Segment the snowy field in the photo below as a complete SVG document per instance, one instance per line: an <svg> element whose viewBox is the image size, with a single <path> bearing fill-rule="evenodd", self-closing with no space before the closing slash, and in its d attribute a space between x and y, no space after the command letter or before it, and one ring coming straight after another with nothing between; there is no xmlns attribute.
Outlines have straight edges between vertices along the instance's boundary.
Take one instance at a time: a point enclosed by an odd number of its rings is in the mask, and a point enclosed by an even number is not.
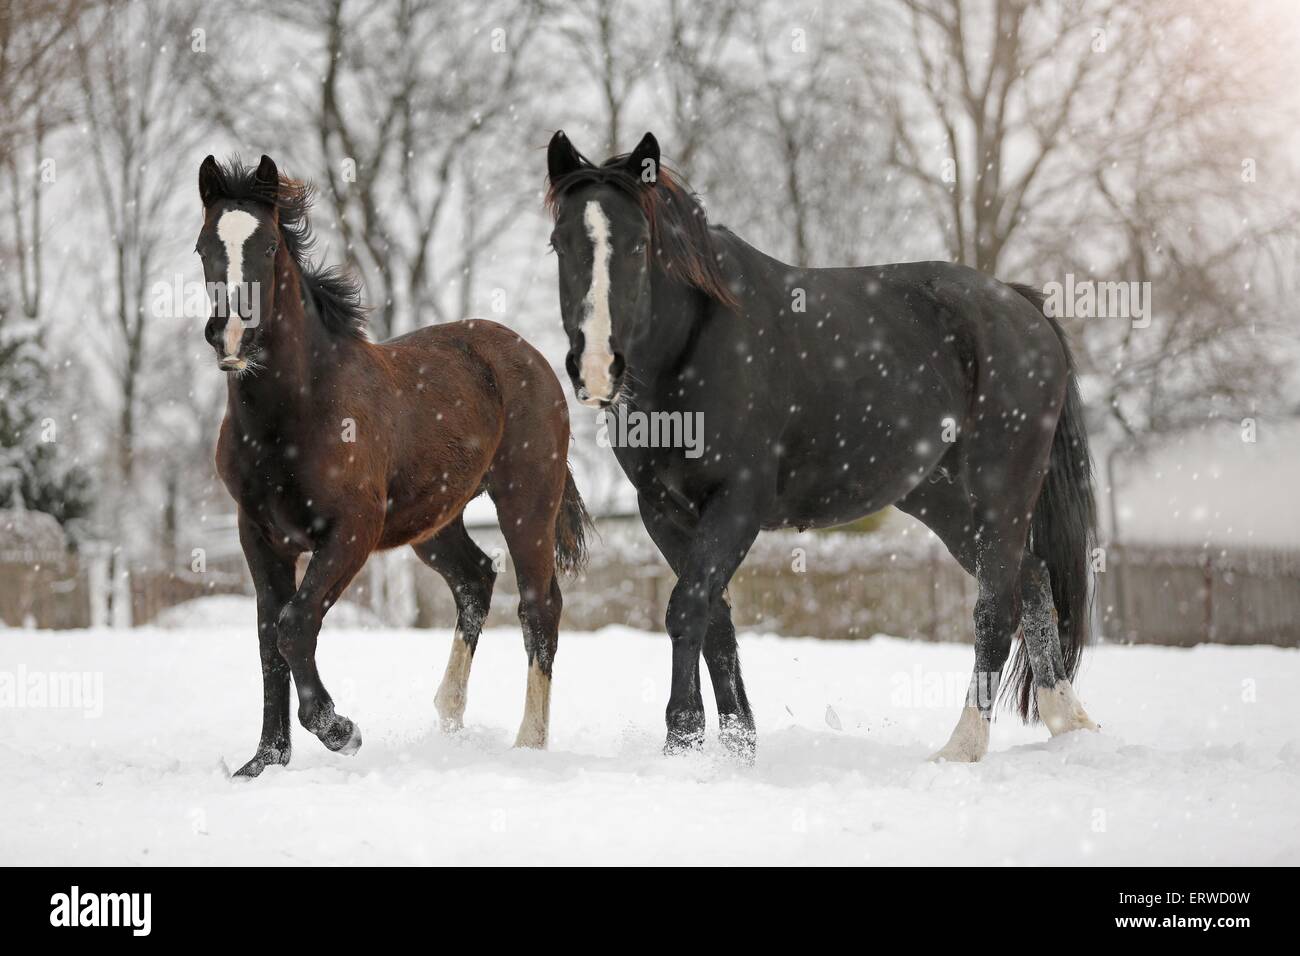
<svg viewBox="0 0 1300 956"><path fill-rule="evenodd" d="M760 730L759 759L752 769L729 764L714 739L702 754L670 759L660 755L669 661L667 638L619 629L561 636L549 753L510 749L522 710L525 668L521 637L512 629L486 632L476 660L464 733L450 738L436 730L432 698L451 641L448 632L373 631L347 626L322 633L319 663L341 711L359 722L366 742L355 758L332 755L296 725L294 762L248 783L225 776L251 755L260 724L260 681L251 629L202 627L111 632L0 631L0 675L32 677L74 671L102 675L102 695L73 708L0 707L0 863L125 864L573 864L577 863L1102 864L1300 864L1300 652L1273 648L1101 648L1089 654L1078 690L1103 732L1055 739L1005 718L993 727L992 753L979 765L933 765L924 758L944 742L957 716L972 656L969 648L877 639L849 644L745 635L741 654Z"/></svg>

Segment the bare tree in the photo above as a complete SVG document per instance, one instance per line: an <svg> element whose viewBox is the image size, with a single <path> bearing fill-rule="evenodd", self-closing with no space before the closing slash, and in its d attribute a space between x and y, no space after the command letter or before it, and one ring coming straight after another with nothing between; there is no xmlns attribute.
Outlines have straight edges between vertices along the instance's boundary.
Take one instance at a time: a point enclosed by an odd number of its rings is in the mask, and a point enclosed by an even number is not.
<svg viewBox="0 0 1300 956"><path fill-rule="evenodd" d="M33 111L51 98L50 78L60 71L61 48L71 34L77 19L88 4L81 0L12 0L0 8L0 160L16 141L22 142L29 127Z"/></svg>
<svg viewBox="0 0 1300 956"><path fill-rule="evenodd" d="M50 513L78 538L92 506L90 477L77 462L68 441L68 417L51 375L57 363L52 350L49 315L51 258L46 236L48 215L46 193L53 189L59 173L48 146L69 120L67 59L62 55L83 4L72 0L16 0L0 8L0 506L29 508ZM52 440L60 430L64 441Z"/></svg>
<svg viewBox="0 0 1300 956"><path fill-rule="evenodd" d="M731 40L700 81L705 86L715 74L723 84L719 101L699 139L709 145L692 165L692 175L728 223L744 230L763 248L800 266L862 264L897 250L900 221L911 210L889 185L883 145L876 133L881 111L862 78L863 50L858 41L878 18L874 7L813 7L801 9L773 2L753 2L741 7Z"/></svg>
<svg viewBox="0 0 1300 956"><path fill-rule="evenodd" d="M1142 5L1120 39L1124 84L1111 101L1103 133L1074 164L1088 188L1086 196L1071 204L1069 241L1045 235L1040 223L1025 232L1067 272L1116 276L1151 286L1152 319L1148 328L1122 322L1076 322L1109 419L1130 441L1147 432L1168 431L1230 412L1237 418L1284 408L1285 370L1297 342L1289 307L1297 278L1293 264L1299 251L1294 225L1300 205L1285 187L1300 170L1280 144L1299 118L1286 93L1290 80L1280 65L1295 58L1268 36L1268 21L1250 11L1154 2Z"/></svg>
<svg viewBox="0 0 1300 956"><path fill-rule="evenodd" d="M737 92L739 68L730 54L739 44L738 32L744 7L742 0L721 0L706 4L691 3L687 0L666 0L667 47L663 59L667 67L660 74L668 88L673 124L673 156L684 169L693 168L698 152L720 125L724 125L743 107L733 99Z"/></svg>
<svg viewBox="0 0 1300 956"><path fill-rule="evenodd" d="M888 0L897 16L890 29L899 39L902 53L870 58L863 63L880 101L888 105L890 162L919 186L946 237L950 258L995 274L1005 248L1044 189L1053 160L1064 151L1062 135L1078 117L1078 106L1110 91L1094 88L1093 76L1100 61L1099 44L1116 5L1105 0Z"/></svg>
<svg viewBox="0 0 1300 956"><path fill-rule="evenodd" d="M446 0L406 0L380 5L334 0L303 0L276 7L276 18L319 43L320 74L309 76L300 91L302 111L284 118L287 127L302 130L314 145L309 161L335 214L335 226L348 262L362 276L375 309L371 319L377 336L392 334L427 322L448 320L472 293L463 287L479 256L499 237L532 194L526 184L509 184L506 162L495 175L503 188L485 189L480 181L471 235L458 229L464 178L475 152L503 127L532 128L532 119L519 103L531 92L524 82L524 69L543 9L537 0L494 0L471 7ZM517 143L497 157L506 160L521 153Z"/></svg>
<svg viewBox="0 0 1300 956"><path fill-rule="evenodd" d="M660 44L654 37L657 26L654 6L634 0L577 0L560 5L556 30L568 46L572 64L578 73L592 83L599 95L603 140L597 146L602 158L631 146L623 144L625 114L637 90L647 78Z"/></svg>
<svg viewBox="0 0 1300 956"><path fill-rule="evenodd" d="M107 335L109 364L118 387L117 467L125 488L135 477L141 379L148 352L150 291L164 242L174 238L169 228L173 218L165 214L178 197L177 184L206 128L181 106L187 89L195 88L190 33L198 4L140 0L120 3L113 0L90 11L78 22L76 52L86 148L92 162L94 186L87 192L102 218L109 240L109 256L98 283L105 291L97 303Z"/></svg>
<svg viewBox="0 0 1300 956"><path fill-rule="evenodd" d="M0 9L0 167L7 206L8 228L0 237L8 260L12 254L13 269L4 269L12 290L0 304L0 324L15 302L19 313L39 331L45 279L43 209L42 194L58 172L45 164L48 139L71 117L63 82L69 71L61 54L84 4L67 0L18 0Z"/></svg>
<svg viewBox="0 0 1300 956"><path fill-rule="evenodd" d="M1155 315L1150 327L1125 321L1070 321L1091 383L1103 395L1111 421L1128 434L1169 428L1236 399L1260 398L1276 383L1267 335L1244 331L1247 310L1261 331L1272 308L1257 282L1268 271L1267 289L1288 282L1280 270L1261 268L1280 248L1292 210L1265 210L1279 193L1245 188L1237 164L1225 164L1280 101L1276 79L1263 76L1273 58L1260 54L1267 27L1244 10L1218 11L1217 5L1154 0L887 0L897 55L870 60L867 73L876 96L887 108L890 158L942 232L949 257L991 274L1010 271L1042 281L1066 274L1152 284ZM1292 176L1295 163L1280 159Z"/></svg>

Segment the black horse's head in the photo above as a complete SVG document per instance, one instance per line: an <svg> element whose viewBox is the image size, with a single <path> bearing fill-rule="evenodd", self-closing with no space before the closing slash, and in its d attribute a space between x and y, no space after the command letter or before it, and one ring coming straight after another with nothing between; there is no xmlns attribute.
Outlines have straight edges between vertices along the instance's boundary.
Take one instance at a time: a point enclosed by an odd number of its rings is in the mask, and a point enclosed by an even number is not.
<svg viewBox="0 0 1300 956"><path fill-rule="evenodd" d="M597 407L609 406L619 392L626 367L624 350L639 330L648 324L650 301L650 225L642 192L653 188L658 175L659 149L654 137L648 132L634 152L600 168L602 175L581 176L586 171L596 170L559 130L552 139L548 153L548 175L556 196L554 230L550 239L558 261L562 318L571 344L565 363L580 402Z"/></svg>
<svg viewBox="0 0 1300 956"><path fill-rule="evenodd" d="M246 170L237 163L222 167L210 154L199 167L199 190L204 209L204 222L195 247L200 256L213 307L205 329L205 338L214 347L222 371L244 372L262 349L266 333L266 319L273 314L276 289L276 257L282 241L278 218L281 183L276 164L264 154L256 171Z"/></svg>
<svg viewBox="0 0 1300 956"><path fill-rule="evenodd" d="M649 132L631 153L615 156L597 167L580 154L561 130L553 136L548 149L548 203L556 220L551 242L558 259L561 312L570 344L566 366L579 400L593 408L611 405L624 388L629 367L636 370L639 358L656 346L652 317L651 287L655 271L693 286L727 305L735 304L718 270L702 208L671 171L661 166L659 144Z"/></svg>

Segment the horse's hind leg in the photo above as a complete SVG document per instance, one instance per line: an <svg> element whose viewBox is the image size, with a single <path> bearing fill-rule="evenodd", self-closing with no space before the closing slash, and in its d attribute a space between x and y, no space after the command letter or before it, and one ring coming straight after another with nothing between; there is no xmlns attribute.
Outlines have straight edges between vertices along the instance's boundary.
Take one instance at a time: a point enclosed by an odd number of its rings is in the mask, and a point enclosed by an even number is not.
<svg viewBox="0 0 1300 956"><path fill-rule="evenodd" d="M1026 553L1021 578L1023 640L1033 674L1039 714L1051 733L1055 735L1081 729L1098 730L1097 726L1089 717L1074 692L1062 654L1049 574L1041 559L1031 553Z"/></svg>
<svg viewBox="0 0 1300 956"><path fill-rule="evenodd" d="M999 554L1004 550L979 532L975 510L963 480L952 473L956 465L951 465L940 480L925 481L897 505L900 509L922 521L937 534L964 570L976 577L980 588L975 614L975 665L962 712L948 742L929 759L953 762L978 762L988 750L990 724L1001 671L1009 653L1011 637L1019 611L1015 604L1014 573L998 573L998 568L1014 560L1018 569L1019 555Z"/></svg>
<svg viewBox="0 0 1300 956"><path fill-rule="evenodd" d="M567 473L562 471L557 482L546 483L533 476L529 483L506 481L504 474L498 473L496 489L492 492L502 530L515 567L520 598L518 610L529 666L524 714L515 743L517 747L545 749L549 734L549 711L553 665L558 646L558 631L563 602L555 566L556 519ZM554 483L553 495L526 494L528 485L545 488Z"/></svg>
<svg viewBox="0 0 1300 956"><path fill-rule="evenodd" d="M975 667L965 709L949 743L933 759L977 762L987 751L989 725L1013 638L1020 627L1023 607L1021 580L1029 528L1051 451L1053 428L1020 428L1021 416L1003 411L1012 398L998 392L997 401L981 412L973 431L963 437L955 452L962 486L967 491L973 540L974 572L979 588L974 614L975 636ZM1039 423L1055 420L1039 417Z"/></svg>
<svg viewBox="0 0 1300 956"><path fill-rule="evenodd" d="M457 608L457 621L446 670L435 697L435 704L443 731L453 732L462 728L467 698L467 685L479 635L489 610L495 575L490 559L468 535L460 517L427 540L411 545L417 556L445 580L453 595Z"/></svg>

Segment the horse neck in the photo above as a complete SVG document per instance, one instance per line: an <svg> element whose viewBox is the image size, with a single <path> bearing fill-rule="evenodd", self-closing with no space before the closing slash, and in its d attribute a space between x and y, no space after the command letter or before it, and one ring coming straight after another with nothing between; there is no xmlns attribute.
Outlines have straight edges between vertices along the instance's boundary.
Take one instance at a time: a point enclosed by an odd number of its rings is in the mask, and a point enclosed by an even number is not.
<svg viewBox="0 0 1300 956"><path fill-rule="evenodd" d="M694 287L677 279L657 267L651 277L651 322L655 330L655 359L653 367L643 365L634 371L647 386L660 378L672 378L689 357L697 339L697 331L717 305L706 295Z"/></svg>
<svg viewBox="0 0 1300 956"><path fill-rule="evenodd" d="M323 346L327 334L311 304L304 299L306 294L299 267L282 247L277 257L275 282L277 286L276 302L257 362L262 367L249 374L230 377L228 385L230 406L242 419L251 414L265 423L281 413L291 413L322 388L329 369L328 363L315 360L313 356L332 355L331 351Z"/></svg>

